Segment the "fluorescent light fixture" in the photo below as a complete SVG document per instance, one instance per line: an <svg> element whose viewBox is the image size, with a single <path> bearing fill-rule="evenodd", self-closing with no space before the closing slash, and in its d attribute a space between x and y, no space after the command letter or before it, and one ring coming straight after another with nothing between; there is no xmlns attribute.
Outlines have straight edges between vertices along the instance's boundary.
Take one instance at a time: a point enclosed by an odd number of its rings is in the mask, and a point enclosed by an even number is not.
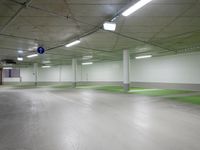
<svg viewBox="0 0 200 150"><path fill-rule="evenodd" d="M26 57L30 58L37 57L39 55L37 54L31 54L33 55L29 55Z"/></svg>
<svg viewBox="0 0 200 150"><path fill-rule="evenodd" d="M129 8L122 13L122 15L126 17L127 16L128 16L133 13L137 11L137 10L141 8L153 0L141 0L139 1Z"/></svg>
<svg viewBox="0 0 200 150"><path fill-rule="evenodd" d="M151 55L146 55L142 56L138 56L134 58L139 59L151 58L153 56Z"/></svg>
<svg viewBox="0 0 200 150"><path fill-rule="evenodd" d="M52 66L50 66L44 65L46 66L42 66L42 68L50 68Z"/></svg>
<svg viewBox="0 0 200 150"><path fill-rule="evenodd" d="M3 67L4 70L8 70L13 69L12 67Z"/></svg>
<svg viewBox="0 0 200 150"><path fill-rule="evenodd" d="M82 60L83 58L83 60L92 59L93 58L92 54L91 56L83 56Z"/></svg>
<svg viewBox="0 0 200 150"><path fill-rule="evenodd" d="M112 31L115 31L116 27L116 23L112 22L106 22L103 24L104 30Z"/></svg>
<svg viewBox="0 0 200 150"><path fill-rule="evenodd" d="M42 63L47 64L52 62L48 60L47 60L42 62Z"/></svg>
<svg viewBox="0 0 200 150"><path fill-rule="evenodd" d="M92 65L94 63L92 62L84 62L86 63L82 63L82 65Z"/></svg>
<svg viewBox="0 0 200 150"><path fill-rule="evenodd" d="M64 46L66 47L70 47L76 45L80 43L80 40L75 40L77 41L74 41Z"/></svg>
<svg viewBox="0 0 200 150"><path fill-rule="evenodd" d="M23 50L18 50L19 55L20 54L23 54Z"/></svg>
<svg viewBox="0 0 200 150"><path fill-rule="evenodd" d="M28 51L35 51L38 47L39 46L35 46L28 48Z"/></svg>
<svg viewBox="0 0 200 150"><path fill-rule="evenodd" d="M34 51L34 49L32 48L28 48L28 51Z"/></svg>
<svg viewBox="0 0 200 150"><path fill-rule="evenodd" d="M18 57L17 60L19 61L23 61L23 57Z"/></svg>
<svg viewBox="0 0 200 150"><path fill-rule="evenodd" d="M35 46L31 49L37 49L38 47L39 46Z"/></svg>

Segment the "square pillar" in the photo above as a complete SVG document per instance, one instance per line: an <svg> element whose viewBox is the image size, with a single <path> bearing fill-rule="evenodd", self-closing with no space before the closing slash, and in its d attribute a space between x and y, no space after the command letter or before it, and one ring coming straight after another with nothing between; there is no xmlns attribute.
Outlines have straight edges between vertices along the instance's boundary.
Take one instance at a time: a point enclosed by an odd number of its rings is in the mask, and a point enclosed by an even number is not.
<svg viewBox="0 0 200 150"><path fill-rule="evenodd" d="M33 66L34 70L33 68L34 72L33 75L34 73L34 82L35 86L37 86L38 80L38 64L36 63L35 62Z"/></svg>
<svg viewBox="0 0 200 150"><path fill-rule="evenodd" d="M72 83L73 87L76 87L77 79L77 60L78 59L74 58L72 60L72 68L73 76Z"/></svg>
<svg viewBox="0 0 200 150"><path fill-rule="evenodd" d="M130 78L129 80L130 76L130 58L129 51L128 50L124 50L123 53L123 83L124 91L127 91L125 92L129 91L130 83Z"/></svg>
<svg viewBox="0 0 200 150"><path fill-rule="evenodd" d="M4 69L0 68L0 85L4 84L3 83L3 70Z"/></svg>

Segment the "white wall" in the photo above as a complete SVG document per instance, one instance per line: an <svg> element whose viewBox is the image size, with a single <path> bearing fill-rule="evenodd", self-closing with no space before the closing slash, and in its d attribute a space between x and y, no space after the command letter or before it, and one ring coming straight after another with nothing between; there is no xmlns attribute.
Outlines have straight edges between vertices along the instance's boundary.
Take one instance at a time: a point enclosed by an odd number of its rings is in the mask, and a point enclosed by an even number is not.
<svg viewBox="0 0 200 150"><path fill-rule="evenodd" d="M20 78L3 78L3 80L4 84L5 82L9 83L7 82L20 82Z"/></svg>
<svg viewBox="0 0 200 150"><path fill-rule="evenodd" d="M135 60L131 60L131 68L130 66L131 73L130 77L132 82L147 82L170 83L181 83L200 84L200 53L187 53L189 54L184 54L168 56L159 57L155 57L148 59ZM85 66L83 67L82 76L83 81L122 81L122 62L120 61L115 61L117 62L96 63L90 66Z"/></svg>
<svg viewBox="0 0 200 150"><path fill-rule="evenodd" d="M38 71L38 82L70 82L72 79L72 71L71 66L54 66L56 67L48 68L39 68ZM34 72L33 67L29 67L31 68L20 68L21 78L22 76L22 82L34 82Z"/></svg>
<svg viewBox="0 0 200 150"><path fill-rule="evenodd" d="M78 67L77 76L77 81L121 81L122 77L122 65L120 61L116 62L113 62L97 63L93 65L87 66L83 66L79 65ZM49 68L39 68L38 73L38 82L71 82L73 74L72 73L72 69L71 65L67 65L69 66L57 66ZM34 82L33 66L29 68L22 68L20 69L21 71L22 82Z"/></svg>
<svg viewBox="0 0 200 150"><path fill-rule="evenodd" d="M22 83L23 82L34 82L34 76L33 71L34 73L33 68L34 67L29 67L31 68L20 68L20 74Z"/></svg>
<svg viewBox="0 0 200 150"><path fill-rule="evenodd" d="M185 54L169 56L159 57L154 57L149 59L137 60L131 60L131 73L130 77L132 82L149 82L172 83L181 83L200 84L200 53L193 53L189 54ZM93 65L83 66L78 66L77 81L110 81L114 82L118 81L122 82L122 61L115 61L111 62L95 63ZM72 69L71 65L67 66L58 66L46 69L39 68L39 72L38 81L41 82L68 82L72 81ZM33 67L29 68L21 68L21 72L22 82L34 82Z"/></svg>
<svg viewBox="0 0 200 150"><path fill-rule="evenodd" d="M131 80L135 82L151 82L172 83L185 83L196 84L200 84L200 53L192 53L188 54L185 54L169 56L159 57L149 59L137 60L133 60L132 63L133 64L131 70Z"/></svg>
<svg viewBox="0 0 200 150"><path fill-rule="evenodd" d="M122 79L122 62L120 61L116 61L112 62L96 63L92 65L82 66L82 81L121 81Z"/></svg>

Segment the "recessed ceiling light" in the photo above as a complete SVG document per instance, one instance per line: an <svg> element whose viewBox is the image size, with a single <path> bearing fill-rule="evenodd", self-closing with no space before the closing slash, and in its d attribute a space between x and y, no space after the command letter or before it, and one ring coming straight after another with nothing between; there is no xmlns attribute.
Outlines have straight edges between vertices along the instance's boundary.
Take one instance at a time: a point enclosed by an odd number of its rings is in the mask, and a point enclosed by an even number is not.
<svg viewBox="0 0 200 150"><path fill-rule="evenodd" d="M112 22L106 22L103 24L104 30L112 31L115 31L116 27L116 23Z"/></svg>
<svg viewBox="0 0 200 150"><path fill-rule="evenodd" d="M134 58L139 59L151 58L153 56L151 55L146 55L142 56L138 56Z"/></svg>
<svg viewBox="0 0 200 150"><path fill-rule="evenodd" d="M139 1L129 8L122 13L123 16L128 16L133 13L135 12L147 4L153 0L141 0Z"/></svg>
<svg viewBox="0 0 200 150"><path fill-rule="evenodd" d="M74 41L64 46L66 47L70 47L76 45L80 43L80 40L75 40L77 41Z"/></svg>

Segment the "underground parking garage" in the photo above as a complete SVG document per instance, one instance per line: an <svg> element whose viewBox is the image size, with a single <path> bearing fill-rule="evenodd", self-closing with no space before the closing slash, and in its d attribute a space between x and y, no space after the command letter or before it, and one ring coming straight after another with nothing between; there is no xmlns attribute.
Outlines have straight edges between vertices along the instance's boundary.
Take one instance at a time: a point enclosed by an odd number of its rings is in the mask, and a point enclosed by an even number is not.
<svg viewBox="0 0 200 150"><path fill-rule="evenodd" d="M200 46L199 42L200 36L200 0L194 0L71 0L0 0L0 150L95 150L167 150L171 149L176 150L184 149L199 150L200 127Z"/></svg>

